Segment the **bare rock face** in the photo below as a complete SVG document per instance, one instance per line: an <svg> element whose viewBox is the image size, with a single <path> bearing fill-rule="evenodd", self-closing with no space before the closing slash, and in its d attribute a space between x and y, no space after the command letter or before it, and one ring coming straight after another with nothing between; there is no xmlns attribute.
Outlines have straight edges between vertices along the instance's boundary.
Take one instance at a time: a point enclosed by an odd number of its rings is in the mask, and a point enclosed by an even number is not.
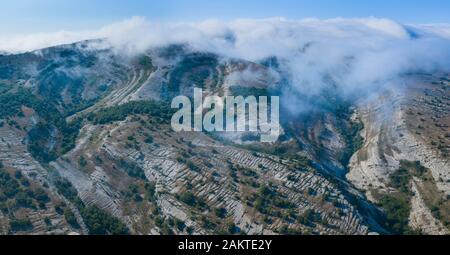
<svg viewBox="0 0 450 255"><path fill-rule="evenodd" d="M160 217L180 220L196 234L213 233L218 230L208 228L198 218L205 216L215 220L214 208L223 208L226 213L225 217L240 230L248 234L262 234L273 233L283 226L288 225L299 230L329 234L347 233L356 234L367 234L369 229L359 213L331 183L321 176L314 174L307 165L303 170L297 169L289 162L273 156L255 153L225 145L213 140L204 134L182 134L145 130L136 131L138 124L130 120L102 127L91 132L99 142L86 147L77 153L88 155L96 155L107 158L119 158L132 162L145 172L145 181L155 183L156 193L154 204L160 211ZM136 225L145 215L126 215L119 213L126 211L120 202L120 193L112 183L120 182L107 166L97 166L93 173L89 176L70 166L63 160L52 164L60 173L74 184L84 202L97 204L103 209L122 219L130 219L130 226ZM315 212L317 222L310 222L311 218L300 224L294 221L290 223L278 216L266 216L253 208L254 198L246 197L257 192L259 186L267 183L275 183L273 191L290 203L290 210L293 215L300 215L308 211ZM191 193L205 204L203 208L198 208L180 198L186 191ZM139 148L133 147L123 148L122 138L132 136L138 140ZM255 187L249 186L236 178L241 175L247 177L239 171L250 173ZM150 132L154 140L152 144L145 144L139 140L140 133ZM151 231L143 234L160 233L159 227L147 226ZM262 223L263 217L270 217L271 223ZM191 153L184 160L179 158L187 153ZM230 175L230 171L236 171L234 178ZM195 170L189 162L195 162ZM157 130L168 130L162 127ZM229 170L234 167L240 170ZM80 137L80 142L85 138Z"/></svg>
<svg viewBox="0 0 450 255"><path fill-rule="evenodd" d="M444 204L448 202L448 197L450 190L450 162L448 156L448 140L444 136L448 131L449 114L450 110L448 106L448 87L444 84L437 83L438 77L419 77L407 81L403 91L384 91L372 100L360 104L357 114L364 123L364 130L360 133L364 138L365 142L361 149L353 156L350 165L350 171L346 177L359 189L367 191L368 198L374 202L378 200L374 193L389 193L393 191L390 178L400 167L402 161L418 162L430 171L433 184L437 189L437 196L441 196ZM447 232L449 227L444 227L429 211L421 199L420 194L413 181L411 188L415 194L411 199L411 211L410 224L428 234L441 234ZM440 102L440 105L422 103L427 100L431 102Z"/></svg>
<svg viewBox="0 0 450 255"><path fill-rule="evenodd" d="M450 231L439 221L435 219L430 210L427 206L423 200L415 182L419 180L414 180L412 184L412 189L414 193L411 203L410 225L415 228L420 229L426 234L431 235L446 235L450 234Z"/></svg>

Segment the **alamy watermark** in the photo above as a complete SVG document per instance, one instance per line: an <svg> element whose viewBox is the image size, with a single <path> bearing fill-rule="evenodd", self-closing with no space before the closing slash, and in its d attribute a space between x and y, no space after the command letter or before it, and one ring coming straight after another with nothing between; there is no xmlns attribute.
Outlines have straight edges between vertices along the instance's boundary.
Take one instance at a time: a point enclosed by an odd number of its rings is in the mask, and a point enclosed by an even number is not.
<svg viewBox="0 0 450 255"><path fill-rule="evenodd" d="M245 96L226 96L222 97L216 96L211 96L203 97L203 90L198 88L194 88L193 104L188 96L181 96L175 97L172 101L171 107L179 110L173 115L171 123L173 130L177 132L185 131L196 132L259 132L261 135L261 142L276 142L280 135L279 112L279 96L270 96L270 103L267 96Z"/></svg>

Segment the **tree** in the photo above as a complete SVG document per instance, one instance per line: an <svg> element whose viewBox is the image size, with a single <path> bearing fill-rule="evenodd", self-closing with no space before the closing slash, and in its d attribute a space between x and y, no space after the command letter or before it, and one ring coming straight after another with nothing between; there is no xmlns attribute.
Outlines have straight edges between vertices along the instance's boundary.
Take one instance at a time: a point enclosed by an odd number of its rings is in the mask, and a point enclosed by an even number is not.
<svg viewBox="0 0 450 255"><path fill-rule="evenodd" d="M387 225L397 234L404 234L411 230L408 225L410 212L411 209L408 197L400 195L394 196L396 195L388 195L383 197L380 202L385 211L386 215Z"/></svg>
<svg viewBox="0 0 450 255"><path fill-rule="evenodd" d="M180 200L188 205L193 206L195 206L197 202L197 199L193 193L188 191L189 192L182 193L180 196Z"/></svg>
<svg viewBox="0 0 450 255"><path fill-rule="evenodd" d="M125 224L124 224L118 219L107 213L99 208L95 206L90 206L82 209L81 212L82 216L88 228L89 228L90 234L95 235L125 235L129 234L129 231Z"/></svg>
<svg viewBox="0 0 450 255"><path fill-rule="evenodd" d="M227 210L225 208L221 207L219 208L215 208L214 211L215 215L220 218L225 218L227 213Z"/></svg>
<svg viewBox="0 0 450 255"><path fill-rule="evenodd" d="M81 227L79 225L78 223L75 215L70 209L66 209L64 212L64 216L68 224L77 229Z"/></svg>
<svg viewBox="0 0 450 255"><path fill-rule="evenodd" d="M82 156L80 156L79 159L78 164L79 162L80 167L84 167L83 168L87 165L87 163L86 159Z"/></svg>
<svg viewBox="0 0 450 255"><path fill-rule="evenodd" d="M10 221L10 227L13 232L25 231L29 231L33 229L33 226L31 222L28 218L24 219L14 219Z"/></svg>

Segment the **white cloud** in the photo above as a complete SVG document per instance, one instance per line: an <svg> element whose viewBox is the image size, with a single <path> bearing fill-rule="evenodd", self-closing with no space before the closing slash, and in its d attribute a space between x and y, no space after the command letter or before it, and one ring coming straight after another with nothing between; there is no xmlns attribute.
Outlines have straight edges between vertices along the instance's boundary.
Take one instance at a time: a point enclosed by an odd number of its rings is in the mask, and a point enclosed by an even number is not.
<svg viewBox="0 0 450 255"><path fill-rule="evenodd" d="M0 40L0 50L19 52L88 39L107 38L108 44L121 53L132 54L142 52L149 48L176 43L187 43L197 50L214 52L225 56L257 61L268 57L275 56L282 60L283 68L290 76L291 83L299 90L314 94L330 81L323 78L331 78L344 89L356 89L379 84L397 77L402 72L439 69L450 70L450 25L403 25L388 19L367 18L353 19L340 18L325 20L314 19L292 20L281 18L259 19L243 19L226 22L211 20L195 23L165 23L151 22L141 17L135 17L128 20L109 25L98 30L75 32L61 32L46 34L38 34L12 38L4 38Z"/></svg>

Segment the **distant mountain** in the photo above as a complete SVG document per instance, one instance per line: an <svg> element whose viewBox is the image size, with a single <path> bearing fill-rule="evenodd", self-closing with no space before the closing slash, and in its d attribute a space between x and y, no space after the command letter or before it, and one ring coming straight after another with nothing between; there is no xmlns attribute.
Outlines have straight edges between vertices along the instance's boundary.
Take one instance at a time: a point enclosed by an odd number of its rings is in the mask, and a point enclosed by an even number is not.
<svg viewBox="0 0 450 255"><path fill-rule="evenodd" d="M450 75L442 73L405 75L402 90L378 90L371 100L352 100L342 96L332 82L316 96L297 94L308 106L308 111L296 113L283 104L281 117L283 134L275 144L260 144L257 133L178 133L171 130L170 121L173 111L170 107L171 98L180 94L191 95L194 85L203 88L206 95L279 95L282 102L286 96L282 88L287 85L279 59L273 58L259 63L229 58L206 52L197 52L182 44L148 50L145 54L129 57L118 55L112 50L91 48L88 41L21 54L0 56L0 232L6 234L263 234L367 234L371 232L405 234L409 233L448 234L450 221L450 169L448 159L450 140Z"/></svg>

